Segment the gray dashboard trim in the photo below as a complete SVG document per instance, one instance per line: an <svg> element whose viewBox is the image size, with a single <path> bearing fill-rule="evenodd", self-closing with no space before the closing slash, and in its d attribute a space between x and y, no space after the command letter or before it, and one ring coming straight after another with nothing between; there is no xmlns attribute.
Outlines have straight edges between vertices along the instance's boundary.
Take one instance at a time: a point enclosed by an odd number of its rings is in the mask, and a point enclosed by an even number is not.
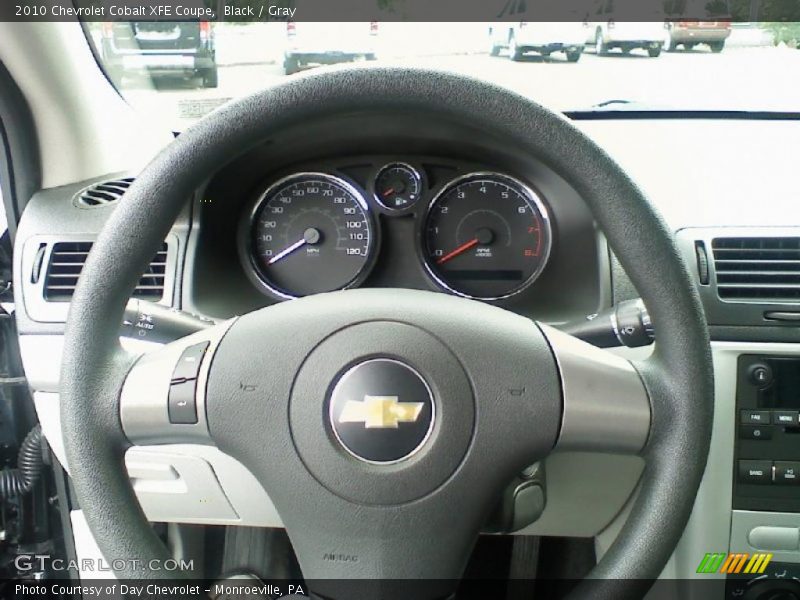
<svg viewBox="0 0 800 600"><path fill-rule="evenodd" d="M695 280L699 283L699 277L695 249L695 241L702 241L705 245L708 257L709 284L697 286L705 308L706 315L709 326L735 326L740 327L757 326L797 331L797 322L784 323L766 320L763 315L766 311L800 311L800 302L773 302L757 300L733 300L721 299L717 294L715 264L712 247L712 240L716 238L731 237L759 238L782 237L800 237L800 227L706 227L702 228L684 228L677 232L677 241L680 248Z"/></svg>
<svg viewBox="0 0 800 600"><path fill-rule="evenodd" d="M15 241L14 262L14 285L17 327L20 334L63 334L68 303L45 302L41 297L40 290L29 292L32 259L28 241L34 239L42 239L47 242L58 241L91 241L95 239L110 216L125 201L124 197L119 203L88 210L74 206L72 199L77 192L90 184L131 175L117 172L63 186L41 190L30 199L20 221ZM178 302L182 294L182 285L185 251L188 241L192 203L188 201L165 239L169 246L168 269L175 274L171 279L171 292L165 296L170 303ZM27 310L28 304L33 306L33 315Z"/></svg>
<svg viewBox="0 0 800 600"><path fill-rule="evenodd" d="M786 513L758 511L734 510L732 518L730 548L730 552L746 552L750 553L762 551L773 553L773 562L800 563L800 526L800 518L797 513ZM779 549L769 544L759 545L754 542L751 532L757 528L774 528L786 532L793 530L795 539L794 549Z"/></svg>
<svg viewBox="0 0 800 600"><path fill-rule="evenodd" d="M732 511L733 466L736 423L736 387L738 358L742 354L762 354L792 356L800 356L800 345L780 343L716 342L712 343L715 377L715 416L708 464L694 504L693 512L676 549L659 577L674 580L676 597L692 600L707 600L710 588L692 585L692 579L717 579L719 583L719 598L723 597L725 576L718 574L696 574L696 568L707 552L749 552L749 546L741 543L746 540L747 526L756 522L760 525L784 525L787 521L787 514L749 511ZM603 554L627 517L624 512L603 532L597 537L598 554ZM800 562L800 555L781 554L780 559L789 562ZM798 514L788 516L798 524ZM653 594L651 600L663 598L660 594Z"/></svg>
<svg viewBox="0 0 800 600"><path fill-rule="evenodd" d="M46 274L51 258L54 245L61 242L94 242L97 234L49 234L47 235L35 235L26 239L22 245L20 267L22 271L17 279L22 285L21 303L30 319L44 323L65 323L70 303L62 301L57 302L45 300L44 291L47 278ZM178 264L182 251L178 235L170 234L165 241L167 245L167 259L164 282L164 294L158 303L167 306L172 306L175 300L175 294L178 277ZM40 247L44 251L38 281L34 282L31 276Z"/></svg>

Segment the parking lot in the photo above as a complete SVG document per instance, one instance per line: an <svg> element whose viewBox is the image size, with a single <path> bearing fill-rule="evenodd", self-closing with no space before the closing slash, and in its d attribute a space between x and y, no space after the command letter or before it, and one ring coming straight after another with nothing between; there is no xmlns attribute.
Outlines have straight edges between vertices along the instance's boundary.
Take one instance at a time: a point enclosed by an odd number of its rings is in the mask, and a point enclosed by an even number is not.
<svg viewBox="0 0 800 600"><path fill-rule="evenodd" d="M562 53L546 58L533 54L516 63L504 55L492 57L487 53L442 53L404 57L379 57L378 63L412 65L446 70L483 78L507 87L558 110L587 109L599 103L615 100L625 100L637 103L644 109L674 109L782 110L797 111L800 107L800 87L790 74L800 72L800 50L782 47L764 46L727 47L722 53L715 54L705 47L663 54L652 59L643 51L636 50L628 54L614 51L602 57L587 49L578 63L567 63ZM133 104L141 106L152 114L158 113L173 128L180 129L227 100L283 81L287 76L283 74L280 58L267 51L220 63L219 88L205 89L197 87L195 82L172 77L161 77L152 81L125 77L123 92ZM765 89L769 90L769 105L765 106Z"/></svg>

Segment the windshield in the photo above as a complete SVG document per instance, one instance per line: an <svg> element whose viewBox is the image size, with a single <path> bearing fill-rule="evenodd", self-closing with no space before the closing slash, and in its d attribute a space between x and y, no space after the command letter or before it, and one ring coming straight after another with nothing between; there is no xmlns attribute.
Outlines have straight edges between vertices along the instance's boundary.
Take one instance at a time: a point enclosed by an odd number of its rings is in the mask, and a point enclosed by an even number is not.
<svg viewBox="0 0 800 600"><path fill-rule="evenodd" d="M669 20L669 3L697 4L699 0L668 0L664 2L635 2L653 20L632 22L614 19L622 11L630 11L633 0L598 0L584 20L544 23L524 20L492 23L357 22L325 23L286 20L265 22L147 22L85 23L88 37L100 62L122 95L136 108L178 132L224 102L326 65L357 62L422 66L466 74L500 84L558 111L717 111L800 112L800 88L792 75L800 71L800 23L732 22L727 1L702 2L707 20Z"/></svg>

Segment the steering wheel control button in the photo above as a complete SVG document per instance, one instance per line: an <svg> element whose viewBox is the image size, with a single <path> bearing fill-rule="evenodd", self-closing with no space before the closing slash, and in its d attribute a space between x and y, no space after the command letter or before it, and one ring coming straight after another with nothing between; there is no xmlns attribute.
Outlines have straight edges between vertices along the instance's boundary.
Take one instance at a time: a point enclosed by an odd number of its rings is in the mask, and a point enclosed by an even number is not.
<svg viewBox="0 0 800 600"><path fill-rule="evenodd" d="M800 485L800 461L775 461L774 465L775 469L775 483L783 485Z"/></svg>
<svg viewBox="0 0 800 600"><path fill-rule="evenodd" d="M409 366L396 360L379 358L366 361L352 367L342 375L331 392L329 403L329 416L331 428L337 440L348 453L360 460L375 464L394 464L411 457L423 446L430 435L435 421L435 407L431 390L421 375Z"/></svg>
<svg viewBox="0 0 800 600"><path fill-rule="evenodd" d="M209 342L203 342L188 347L184 349L173 371L171 381L168 398L168 406L169 420L171 424L196 424L198 420L196 401L196 380L198 376L203 356L209 346Z"/></svg>
<svg viewBox="0 0 800 600"><path fill-rule="evenodd" d="M762 410L752 410L746 409L741 411L740 420L742 424L751 425L766 425L770 424L770 411Z"/></svg>
<svg viewBox="0 0 800 600"><path fill-rule="evenodd" d="M203 356L209 346L209 342L204 342L187 347L182 353L177 363L172 375L172 382L173 384L196 379L198 375Z"/></svg>
<svg viewBox="0 0 800 600"><path fill-rule="evenodd" d="M771 484L773 479L772 474L773 465L771 461L757 460L740 460L738 466L738 474L739 482L745 484Z"/></svg>
<svg viewBox="0 0 800 600"><path fill-rule="evenodd" d="M170 385L168 400L168 410L170 423L175 424L196 424L198 420L195 397L196 387L196 382L194 379Z"/></svg>

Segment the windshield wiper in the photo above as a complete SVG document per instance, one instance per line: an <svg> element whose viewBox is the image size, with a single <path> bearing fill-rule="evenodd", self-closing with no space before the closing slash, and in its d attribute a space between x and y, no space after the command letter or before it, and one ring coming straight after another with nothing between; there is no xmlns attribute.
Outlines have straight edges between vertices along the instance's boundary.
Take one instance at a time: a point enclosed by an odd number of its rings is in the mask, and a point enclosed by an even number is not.
<svg viewBox="0 0 800 600"><path fill-rule="evenodd" d="M613 98L585 107L564 111L570 114L579 113L602 112L613 111L611 112L634 111L654 111L658 112L667 111L679 111L680 109L673 105L647 103L637 100Z"/></svg>
<svg viewBox="0 0 800 600"><path fill-rule="evenodd" d="M612 106L626 105L630 105L634 104L634 101L623 99L611 99L598 103L591 107L596 110L601 109L606 109Z"/></svg>
<svg viewBox="0 0 800 600"><path fill-rule="evenodd" d="M800 111L773 111L738 109L692 108L666 104L652 104L636 100L612 98L589 106L564 111L564 115L570 119L581 120L636 119L732 119L755 120L800 120Z"/></svg>

